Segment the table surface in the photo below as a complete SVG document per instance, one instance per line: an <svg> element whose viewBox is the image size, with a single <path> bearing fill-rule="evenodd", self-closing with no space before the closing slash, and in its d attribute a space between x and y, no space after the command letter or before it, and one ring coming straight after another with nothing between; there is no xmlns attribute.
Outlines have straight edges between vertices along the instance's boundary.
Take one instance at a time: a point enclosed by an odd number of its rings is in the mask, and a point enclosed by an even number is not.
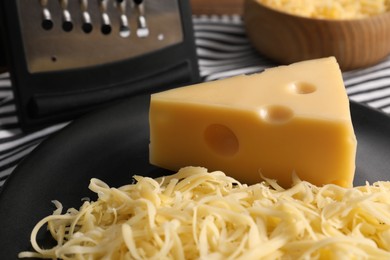
<svg viewBox="0 0 390 260"><path fill-rule="evenodd" d="M246 36L240 15L193 15L197 51L201 76L204 81L214 80L233 76L245 73L254 73L276 65L266 58L258 54L251 46ZM67 123L57 124L38 131L26 134L21 131L18 125L18 120L16 115L11 83L8 73L1 73L0 78L0 188L17 165L17 164L45 139L67 125ZM343 73L346 89L350 99L365 104L378 110L378 113L385 113L390 115L390 57L376 65L368 68Z"/></svg>

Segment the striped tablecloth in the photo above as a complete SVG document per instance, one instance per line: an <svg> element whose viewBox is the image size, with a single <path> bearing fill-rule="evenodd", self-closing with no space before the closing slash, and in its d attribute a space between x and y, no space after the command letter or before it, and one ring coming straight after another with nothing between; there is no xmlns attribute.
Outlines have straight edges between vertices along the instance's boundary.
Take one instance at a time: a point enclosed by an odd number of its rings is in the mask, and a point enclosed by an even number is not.
<svg viewBox="0 0 390 260"><path fill-rule="evenodd" d="M193 17L197 50L201 75L203 80L207 81L234 76L240 74L258 72L270 67L277 65L257 53L251 46L246 36L242 21L240 16L197 16ZM25 134L19 129L12 92L11 84L8 73L2 73L0 77L0 188L18 163L46 138L55 132L63 128L67 123L58 124L33 133ZM369 68L346 72L343 75L348 95L351 100L363 103L390 115L390 57L381 63Z"/></svg>

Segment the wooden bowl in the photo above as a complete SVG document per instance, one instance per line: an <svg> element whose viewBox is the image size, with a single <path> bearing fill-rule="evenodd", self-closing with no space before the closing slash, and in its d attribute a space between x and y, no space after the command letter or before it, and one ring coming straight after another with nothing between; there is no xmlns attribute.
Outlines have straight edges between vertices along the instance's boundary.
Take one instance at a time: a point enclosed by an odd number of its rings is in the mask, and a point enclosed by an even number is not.
<svg viewBox="0 0 390 260"><path fill-rule="evenodd" d="M388 12L368 18L345 20L319 19L304 17L290 14L267 7L255 0L244 0L243 17L249 39L255 48L261 53L279 63L284 64L288 64L299 61L331 56L335 56L342 70L345 71L368 66L378 63L383 59L390 54L390 12Z"/></svg>

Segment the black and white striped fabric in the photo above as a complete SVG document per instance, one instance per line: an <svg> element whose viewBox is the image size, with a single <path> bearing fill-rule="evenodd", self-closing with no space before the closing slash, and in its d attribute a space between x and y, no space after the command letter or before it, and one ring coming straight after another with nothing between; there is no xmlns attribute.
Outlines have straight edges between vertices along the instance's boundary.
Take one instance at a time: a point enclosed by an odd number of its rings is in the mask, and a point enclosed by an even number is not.
<svg viewBox="0 0 390 260"><path fill-rule="evenodd" d="M208 81L229 77L241 74L259 72L266 68L278 65L258 54L251 46L246 36L242 21L240 16L197 16L193 17L197 50L199 61L200 72L203 80ZM0 188L17 164L47 137L65 127L67 123L54 125L33 133L25 134L19 129L13 97L11 84L8 73L2 73L0 77ZM363 103L390 115L390 57L381 63L369 68L346 72L343 75L348 94L351 100Z"/></svg>

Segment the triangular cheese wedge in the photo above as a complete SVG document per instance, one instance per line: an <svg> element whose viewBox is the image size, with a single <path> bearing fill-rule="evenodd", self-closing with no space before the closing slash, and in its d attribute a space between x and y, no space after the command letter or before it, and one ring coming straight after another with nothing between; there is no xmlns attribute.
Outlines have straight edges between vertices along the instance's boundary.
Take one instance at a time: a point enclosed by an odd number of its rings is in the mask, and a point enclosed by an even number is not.
<svg viewBox="0 0 390 260"><path fill-rule="evenodd" d="M276 179L281 186L291 186L293 173L301 179L317 185L332 183L347 187L352 185L355 168L356 140L351 119L348 99L340 70L334 57L320 59L300 62L295 64L268 69L258 74L246 75L169 90L151 95L150 109L150 162L155 165L175 171L186 166L202 166L212 170L220 170L242 182L250 184L261 181L261 175L268 178Z"/></svg>

